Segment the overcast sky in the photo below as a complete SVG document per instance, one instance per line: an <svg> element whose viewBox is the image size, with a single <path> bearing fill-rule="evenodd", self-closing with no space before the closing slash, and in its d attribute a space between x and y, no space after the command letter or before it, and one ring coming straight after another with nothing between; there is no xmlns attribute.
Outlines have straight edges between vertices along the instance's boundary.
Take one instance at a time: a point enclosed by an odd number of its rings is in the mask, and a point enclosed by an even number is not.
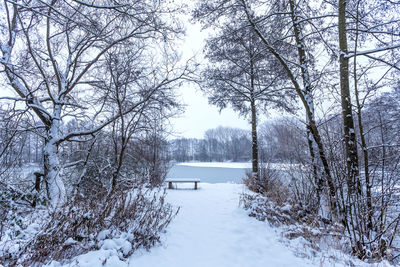
<svg viewBox="0 0 400 267"><path fill-rule="evenodd" d="M237 127L250 130L250 125L247 120L242 117L240 117L230 108L225 109L220 113L217 107L208 104L208 100L203 94L203 93L193 88L185 86L178 91L181 95L181 100L186 106L185 112L179 118L175 118L171 120L175 133L175 137L203 138L204 133L207 129L214 128L220 125L224 126Z"/></svg>
<svg viewBox="0 0 400 267"><path fill-rule="evenodd" d="M180 102L186 105L185 111L180 117L172 119L171 122L176 137L203 138L204 132L208 129L217 127L221 125L224 126L237 127L250 130L250 125L247 119L237 116L239 115L230 108L225 109L220 113L218 108L208 104L207 98L196 86L185 84L179 89L178 93L180 96ZM201 26L197 24L186 23L186 39L182 46L183 58L191 58L194 54L200 59L204 45L207 33L201 30Z"/></svg>
<svg viewBox="0 0 400 267"><path fill-rule="evenodd" d="M236 127L251 130L248 119L240 116L230 108L226 108L220 112L218 108L212 105L209 105L207 98L195 85L184 84L177 92L179 96L179 102L183 103L186 107L185 112L178 117L170 119L170 122L173 128L173 134L171 138L183 137L192 138L203 138L206 130L220 126ZM189 59L195 55L201 59L207 33L201 30L200 24L192 24L188 21L189 16L187 16L186 21L186 36L181 49L183 59ZM2 89L0 93L1 96L10 96L15 95L13 91L10 93L3 89ZM4 81L0 81L0 85L3 88L7 88L7 86L2 86ZM262 123L263 119L260 120Z"/></svg>

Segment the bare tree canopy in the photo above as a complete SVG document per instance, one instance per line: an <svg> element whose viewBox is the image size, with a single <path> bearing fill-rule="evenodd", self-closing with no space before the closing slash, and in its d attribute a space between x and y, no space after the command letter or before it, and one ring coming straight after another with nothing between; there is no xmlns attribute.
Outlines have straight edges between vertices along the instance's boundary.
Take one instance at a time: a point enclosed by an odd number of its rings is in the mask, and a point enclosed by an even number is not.
<svg viewBox="0 0 400 267"><path fill-rule="evenodd" d="M2 57L1 61L7 81L17 96L9 96L11 100L24 102L27 106L40 120L38 127L45 127L44 164L44 175L50 200L63 202L65 190L59 175L62 170L59 154L59 145L63 142L79 137L92 135L122 116L133 112L137 113L146 106L148 101L162 95L161 91L179 79L185 71L176 72L173 53L167 59L161 53L170 49L170 42L175 35L181 32L181 26L167 16L176 12L176 8L151 1L104 1L99 5L84 1L4 1L1 12L6 15L2 26L1 47ZM130 98L119 114L108 108L113 88L104 91L97 88L107 86L106 76L119 72L117 57L112 68L107 69L107 59L113 54L123 54L123 48L128 51L132 61L142 63L137 65L125 66L130 68L129 80L124 82L135 88L136 95L125 95ZM91 122L84 130L61 133L62 122L73 118L77 118ZM153 45L159 41L159 47Z"/></svg>

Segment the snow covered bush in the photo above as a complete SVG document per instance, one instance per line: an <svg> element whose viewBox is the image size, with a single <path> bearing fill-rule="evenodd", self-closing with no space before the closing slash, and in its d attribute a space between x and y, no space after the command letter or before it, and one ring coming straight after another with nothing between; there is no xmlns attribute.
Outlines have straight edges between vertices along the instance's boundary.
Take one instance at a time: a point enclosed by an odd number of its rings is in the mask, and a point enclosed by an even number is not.
<svg viewBox="0 0 400 267"><path fill-rule="evenodd" d="M74 197L72 201L50 215L40 228L41 230L23 246L9 261L10 266L21 264L26 266L38 263L47 263L53 260L62 260L70 259L77 255L106 246L109 238L121 237L125 240L119 248L120 252L119 256L122 260L130 255L137 249L141 247L148 249L160 241L159 234L170 222L177 212L168 204L164 202L165 190L151 190L140 188L127 191L118 191L111 196L98 195L89 197L79 194Z"/></svg>
<svg viewBox="0 0 400 267"><path fill-rule="evenodd" d="M284 171L278 172L266 164L260 171L260 175L259 179L252 177L250 173L244 182L250 191L242 193L240 200L240 205L247 211L249 216L261 221L266 221L272 226L281 228L283 236L291 240L296 239L301 239L304 246L311 248L311 250L319 251L323 243L335 241L336 247L339 250L343 241L343 228L324 217L319 214L317 210L312 208L309 189L303 186L303 182L307 177L308 169L303 169L303 175L299 176L299 166L292 166ZM297 175L297 179L293 180L293 175Z"/></svg>
<svg viewBox="0 0 400 267"><path fill-rule="evenodd" d="M319 215L311 213L304 209L301 205L297 204L285 202L279 204L274 200L259 193L246 192L241 195L240 202L242 207L247 210L249 216L261 221L265 221L275 227L279 227L283 236L284 237L295 242L300 242L305 249L314 253L319 252L328 248L341 250L342 246L345 241L343 234L343 228L339 225L333 224L328 220ZM299 252L299 256L304 256Z"/></svg>
<svg viewBox="0 0 400 267"><path fill-rule="evenodd" d="M287 188L282 182L279 178L277 171L267 164L263 164L265 165L259 168L259 178L254 177L251 172L246 173L246 177L243 182L250 190L254 192L259 193L272 199L278 203L281 204L287 200L288 195Z"/></svg>
<svg viewBox="0 0 400 267"><path fill-rule="evenodd" d="M379 260L387 260L393 264L398 264L399 260L396 255L399 251L399 243L397 239L399 232L400 218L397 214L399 194L397 186L398 172L392 170L389 175L385 175L382 184L392 180L392 185L386 187L386 195L383 197L381 188L377 187L373 192L373 197L377 199L373 206L377 209L374 218L377 222L368 237L367 232L357 231L349 233L348 222L342 222L333 220L329 212L329 201L326 197L326 192L321 196L320 201L316 201L316 190L312 178L312 167L307 165L299 165L297 169L293 168L284 172L288 175L285 179L283 175L274 179L266 179L262 177L258 180L249 175L244 181L247 186L252 192L244 192L241 197L241 206L248 211L249 216L261 221L265 221L274 226L283 229L282 234L291 240L300 238L305 241L305 245L318 252L325 247L331 247L348 255L352 255L369 262L375 262ZM365 223L366 212L359 207L352 223ZM336 178L344 177L343 164L332 160L331 164L335 164L335 170L342 170L343 174L335 173ZM353 236L360 236L365 244L361 242L354 242ZM379 224L380 217L385 213L385 223ZM352 217L342 216L343 221ZM358 246L354 248L354 243ZM380 209L388 209L383 211Z"/></svg>
<svg viewBox="0 0 400 267"><path fill-rule="evenodd" d="M33 193L26 187L24 187L19 184L11 185L4 182L5 181L10 181L11 179L8 175L3 173L0 177L0 262L8 262L15 254L26 242L30 238L38 231L38 219L46 217L43 213L42 205L46 202L41 196ZM36 210L33 204L39 204Z"/></svg>
<svg viewBox="0 0 400 267"><path fill-rule="evenodd" d="M266 221L274 226L289 225L299 223L304 223L311 226L316 226L320 225L320 221L326 224L330 224L328 220L323 219L308 212L299 204L295 204L292 202L283 202L279 204L274 200L259 193L243 193L240 199L242 207L249 212L249 216L257 219L261 221Z"/></svg>

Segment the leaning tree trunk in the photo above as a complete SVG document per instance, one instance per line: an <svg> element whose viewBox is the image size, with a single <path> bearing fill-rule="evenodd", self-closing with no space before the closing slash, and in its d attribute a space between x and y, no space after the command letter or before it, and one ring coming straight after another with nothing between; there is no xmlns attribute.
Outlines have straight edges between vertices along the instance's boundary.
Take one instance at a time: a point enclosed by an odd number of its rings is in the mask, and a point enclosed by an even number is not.
<svg viewBox="0 0 400 267"><path fill-rule="evenodd" d="M312 138L312 128L311 123L315 121L314 110L314 99L312 93L313 89L311 83L308 66L308 58L306 54L304 43L304 38L302 32L300 23L301 19L297 14L295 8L295 4L293 0L289 1L291 14L291 18L298 52L300 66L301 70L301 74L303 83L303 88L302 92L307 103L309 107L310 111L311 119L306 114L306 127L308 146L310 154L312 165L313 175L313 179L315 184L316 194L315 208L319 208L321 194L322 190L323 182L322 176L318 176L315 154L314 149L314 142Z"/></svg>
<svg viewBox="0 0 400 267"><path fill-rule="evenodd" d="M329 189L330 203L333 216L336 218L338 206L336 196L336 187L333 180L329 164L324 150L324 146L315 121L314 118L314 113L309 101L304 94L304 92L298 82L296 77L285 60L274 47L270 45L268 40L261 32L258 28L256 23L253 19L250 11L245 0L241 0L241 4L242 4L248 20L252 28L266 46L268 50L280 63L288 75L294 87L304 106L309 123L310 129L314 140L317 146L319 156L322 163L325 174L326 181L328 185Z"/></svg>

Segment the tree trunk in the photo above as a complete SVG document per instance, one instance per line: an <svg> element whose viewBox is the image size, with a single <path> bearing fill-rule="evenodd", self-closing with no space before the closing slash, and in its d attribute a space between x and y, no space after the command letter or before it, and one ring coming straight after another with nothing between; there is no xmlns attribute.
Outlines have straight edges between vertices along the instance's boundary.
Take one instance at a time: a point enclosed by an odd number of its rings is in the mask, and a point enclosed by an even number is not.
<svg viewBox="0 0 400 267"><path fill-rule="evenodd" d="M58 149L58 145L56 143L54 138L50 135L46 136L43 154L44 173L44 177L46 185L47 195L49 200L52 207L56 207L63 204L65 200L65 193L66 195L64 184L60 176L61 168Z"/></svg>
<svg viewBox="0 0 400 267"><path fill-rule="evenodd" d="M60 176L62 170L58 148L60 120L58 118L61 111L61 106L56 105L54 109L54 114L56 114L50 125L47 129L46 134L43 154L44 174L44 178L46 185L47 196L50 201L50 205L55 208L65 203L65 199L66 193L64 184Z"/></svg>
<svg viewBox="0 0 400 267"><path fill-rule="evenodd" d="M257 179L259 179L259 175L258 166L259 163L258 158L258 150L257 129L257 115L255 99L254 100L255 82L254 84L255 79L254 68L253 57L251 57L250 60L250 83L251 91L250 95L251 115L252 139L252 175Z"/></svg>
<svg viewBox="0 0 400 267"><path fill-rule="evenodd" d="M343 208L345 226L349 228L350 232L353 236L352 243L353 251L361 258L365 256L364 241L366 233L362 226L364 220L360 214L364 211L362 207L362 201L361 197L362 193L361 185L359 177L359 168L356 136L355 135L354 124L351 101L349 75L349 58L347 57L348 49L346 31L346 8L347 0L338 0L338 20L339 40L340 56L339 60L340 66L341 107L343 120L345 149L346 165L347 169L346 174L347 191L346 204Z"/></svg>
<svg viewBox="0 0 400 267"><path fill-rule="evenodd" d="M349 79L349 60L346 56L348 52L346 29L346 6L347 0L339 0L339 12L338 17L340 57L340 76L341 98L341 102L343 121L347 169L347 181L349 194L356 192L361 195L361 187L359 179L359 169L357 147L352 110L351 101Z"/></svg>
<svg viewBox="0 0 400 267"><path fill-rule="evenodd" d="M354 86L354 90L356 101L358 124L358 128L359 130L364 163L364 176L365 176L367 209L367 227L369 231L366 233L368 238L373 227L372 216L373 216L372 199L372 185L370 179L369 160L369 156L364 131L362 117L362 106L360 102L358 86L357 71L357 52L359 33L358 35L359 23L358 19L359 17L359 12L358 8L360 3L360 1L357 2L356 26L355 49L354 61L353 65Z"/></svg>
<svg viewBox="0 0 400 267"><path fill-rule="evenodd" d="M300 23L299 22L300 20L296 13L295 8L295 4L293 0L288 1L290 5L291 17L296 43L298 51L299 61L301 68L301 72L303 83L303 88L302 92L307 103L309 107L311 119L306 115L306 128L308 144L312 165L313 173L313 179L315 184L317 201L316 199L316 205L319 206L320 201L320 197L322 189L323 183L322 177L318 177L314 148L313 146L314 144L312 137L312 128L311 123L315 121L314 110L314 99L312 94L313 88L312 89L310 78L308 66L308 60L305 49L303 36Z"/></svg>
<svg viewBox="0 0 400 267"><path fill-rule="evenodd" d="M323 180L322 176L318 176L317 165L316 158L314 150L314 144L312 136L312 131L307 118L307 130L306 128L308 146L311 159L312 168L314 184L316 192L316 195L315 208L318 208L320 204L321 195L323 186Z"/></svg>
<svg viewBox="0 0 400 267"><path fill-rule="evenodd" d="M243 0L241 2L243 6L245 12L250 25L266 46L270 53L272 53L280 63L287 73L291 81L295 88L296 92L300 98L304 106L309 123L312 135L317 146L319 155L322 163L325 174L326 181L328 185L329 189L330 202L332 213L335 218L337 217L337 210L336 187L333 181L330 168L327 159L325 155L324 146L320 135L314 119L314 112L310 104L309 99L307 99L293 72L292 72L285 59L270 45L268 41L261 32L258 28L251 15L246 2Z"/></svg>
<svg viewBox="0 0 400 267"><path fill-rule="evenodd" d="M256 113L255 100L251 101L251 116L252 136L252 169L253 177L259 178L258 167L259 162L258 157L258 152L257 123L257 115Z"/></svg>

